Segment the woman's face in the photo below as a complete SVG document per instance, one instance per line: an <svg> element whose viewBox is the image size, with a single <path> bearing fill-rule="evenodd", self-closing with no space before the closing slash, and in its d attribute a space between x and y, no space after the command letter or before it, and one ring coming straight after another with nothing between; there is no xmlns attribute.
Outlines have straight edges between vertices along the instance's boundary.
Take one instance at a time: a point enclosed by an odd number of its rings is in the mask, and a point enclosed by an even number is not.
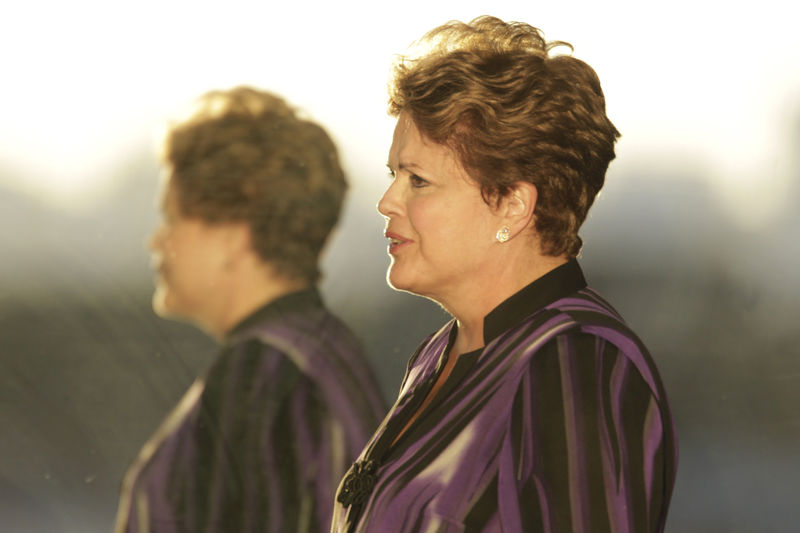
<svg viewBox="0 0 800 533"><path fill-rule="evenodd" d="M395 129L388 165L393 176L393 181L378 204L378 210L386 219L386 236L390 239L389 252L392 259L386 278L392 287L429 297L446 306L449 300L462 294L471 285L489 282L487 275L492 259L492 246L496 245L494 236L501 227L500 219L481 196L480 187L466 174L451 149L424 138L408 115L402 112Z"/></svg>
<svg viewBox="0 0 800 533"><path fill-rule="evenodd" d="M220 304L218 298L223 296L224 288L220 283L224 275L227 259L223 227L207 223L200 218L184 216L180 211L175 192L168 184L162 197L162 222L151 238L149 246L152 253L152 266L157 275L153 306L156 313L162 316L188 318L203 325L213 322L214 311Z"/></svg>

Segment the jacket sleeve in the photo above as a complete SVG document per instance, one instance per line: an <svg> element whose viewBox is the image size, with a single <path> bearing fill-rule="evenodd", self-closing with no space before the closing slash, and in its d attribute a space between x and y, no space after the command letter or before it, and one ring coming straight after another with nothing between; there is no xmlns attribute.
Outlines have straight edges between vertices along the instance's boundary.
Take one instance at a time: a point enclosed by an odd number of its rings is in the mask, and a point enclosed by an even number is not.
<svg viewBox="0 0 800 533"><path fill-rule="evenodd" d="M521 525L524 531L581 532L659 532L663 504L664 449L661 414L655 396L632 362L615 345L591 334L574 332L557 336L536 354L521 381L512 408L511 436Z"/></svg>

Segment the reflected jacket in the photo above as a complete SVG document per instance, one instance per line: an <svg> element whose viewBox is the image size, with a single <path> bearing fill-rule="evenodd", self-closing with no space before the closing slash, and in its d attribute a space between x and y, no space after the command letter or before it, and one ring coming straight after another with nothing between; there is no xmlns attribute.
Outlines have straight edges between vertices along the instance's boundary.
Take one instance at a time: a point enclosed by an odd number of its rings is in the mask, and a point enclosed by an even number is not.
<svg viewBox="0 0 800 533"><path fill-rule="evenodd" d="M203 379L198 379L144 447L125 476L115 530L119 533L242 532L328 531L336 485L384 414L380 393L355 338L342 322L325 309L316 290L311 289L275 300L238 325L229 337L226 345Z"/></svg>

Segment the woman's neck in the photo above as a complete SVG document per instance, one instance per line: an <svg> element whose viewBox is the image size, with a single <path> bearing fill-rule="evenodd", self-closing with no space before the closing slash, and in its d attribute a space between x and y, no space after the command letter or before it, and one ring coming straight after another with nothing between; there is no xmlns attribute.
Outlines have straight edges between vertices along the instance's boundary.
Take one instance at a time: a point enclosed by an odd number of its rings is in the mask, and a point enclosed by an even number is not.
<svg viewBox="0 0 800 533"><path fill-rule="evenodd" d="M306 289L313 284L305 280L290 278L278 275L274 271L269 265L256 265L261 268L240 269L232 277L229 286L229 299L224 309L220 309L220 314L215 317L214 327L208 328L210 334L221 342L235 326L258 309L277 299L290 293Z"/></svg>
<svg viewBox="0 0 800 533"><path fill-rule="evenodd" d="M458 332L453 346L451 349L451 355L456 356L478 349L484 346L483 325L483 319L481 319L479 324L468 325L458 320Z"/></svg>
<svg viewBox="0 0 800 533"><path fill-rule="evenodd" d="M458 295L446 302L439 302L458 322L458 332L453 349L453 356L484 347L484 320L487 315L504 301L532 282L566 262L566 258L560 257L542 256L534 263L523 267L518 264L516 268L510 268L504 272L491 276L491 279L479 280L471 284L469 291L459 291Z"/></svg>

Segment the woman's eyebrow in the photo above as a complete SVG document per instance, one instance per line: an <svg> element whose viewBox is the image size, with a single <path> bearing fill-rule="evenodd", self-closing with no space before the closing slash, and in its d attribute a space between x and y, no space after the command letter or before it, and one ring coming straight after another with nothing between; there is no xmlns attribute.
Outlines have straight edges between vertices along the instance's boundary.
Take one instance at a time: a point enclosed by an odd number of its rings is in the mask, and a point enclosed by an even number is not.
<svg viewBox="0 0 800 533"><path fill-rule="evenodd" d="M399 162L396 169L393 169L391 165L387 162L387 167L390 171L401 170L422 170L421 166L415 163L411 162Z"/></svg>

